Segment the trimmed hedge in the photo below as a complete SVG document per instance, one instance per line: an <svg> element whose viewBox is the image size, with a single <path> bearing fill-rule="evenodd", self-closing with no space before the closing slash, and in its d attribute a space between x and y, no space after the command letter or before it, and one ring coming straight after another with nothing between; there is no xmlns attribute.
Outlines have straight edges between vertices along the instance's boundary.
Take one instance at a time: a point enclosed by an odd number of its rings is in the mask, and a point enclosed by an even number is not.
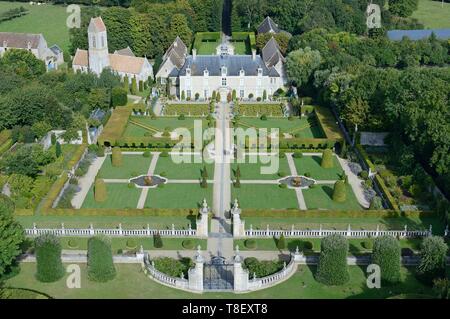
<svg viewBox="0 0 450 319"><path fill-rule="evenodd" d="M401 249L398 240L391 236L383 236L375 239L373 247L372 262L380 266L381 276L381 280L386 283L391 284L396 283L400 280L401 258Z"/></svg>
<svg viewBox="0 0 450 319"><path fill-rule="evenodd" d="M334 165L333 160L333 154L331 150L332 149L327 149L322 152L321 163L321 167L326 169L327 168L332 168Z"/></svg>
<svg viewBox="0 0 450 319"><path fill-rule="evenodd" d="M363 158L363 159L366 164L371 170L373 172L377 171L375 166L369 158L368 154L367 153L364 148L359 144L354 145L359 152Z"/></svg>
<svg viewBox="0 0 450 319"><path fill-rule="evenodd" d="M0 155L1 155L7 151L13 145L13 141L11 137L12 136L11 131L12 130L4 130L0 132Z"/></svg>
<svg viewBox="0 0 450 319"><path fill-rule="evenodd" d="M89 280L97 282L105 282L113 279L116 275L116 270L114 266L112 253L110 240L108 238L101 236L97 236L89 239L88 242L87 264L88 276Z"/></svg>
<svg viewBox="0 0 450 319"><path fill-rule="evenodd" d="M327 138L335 141L336 142L340 142L344 140L342 133L338 125L335 118L332 113L329 109L322 106L318 106L314 106L314 110L318 120L319 126Z"/></svg>
<svg viewBox="0 0 450 319"><path fill-rule="evenodd" d="M123 137L117 140L116 141L117 145L123 148L153 148L151 149L158 148L170 149L172 148L181 141L181 137L177 140L173 140L169 137L161 137L161 138L149 136L147 137ZM187 145L187 147L191 146L192 145Z"/></svg>
<svg viewBox="0 0 450 319"><path fill-rule="evenodd" d="M334 186L333 193L332 197L333 201L338 202L345 202L346 200L346 189L344 181L340 180L339 180L335 182Z"/></svg>
<svg viewBox="0 0 450 319"><path fill-rule="evenodd" d="M321 217L328 218L332 217L355 218L365 218L363 217L372 218L387 218L410 217L431 217L436 216L435 212L427 211L415 211L403 212L392 210L359 210L355 211L335 210L337 211L329 210L310 210L288 209L281 210L279 209L244 209L241 214L241 218L250 217L272 217L277 218L285 217L308 218L314 218Z"/></svg>
<svg viewBox="0 0 450 319"><path fill-rule="evenodd" d="M65 184L68 180L68 176L63 171L63 173L53 184L47 194L47 195L44 200L41 207L43 211L51 209L54 202L58 196Z"/></svg>
<svg viewBox="0 0 450 319"><path fill-rule="evenodd" d="M111 208L79 209L75 209L56 208L52 209L42 210L42 215L51 216L156 216L154 217L163 216L175 216L184 217L188 216L193 215L197 216L197 208L187 209L166 209L162 208L135 209L115 209Z"/></svg>
<svg viewBox="0 0 450 319"><path fill-rule="evenodd" d="M35 239L36 268L36 279L42 282L53 282L57 281L63 277L65 273L61 258L61 252L62 248L59 240L56 236L49 234L45 234L40 236Z"/></svg>
<svg viewBox="0 0 450 319"><path fill-rule="evenodd" d="M110 145L114 145L118 139L120 139L125 131L130 116L132 111L132 104L131 106L119 107L115 109L110 118L99 137L98 142L99 145L103 145L108 142Z"/></svg>
<svg viewBox="0 0 450 319"><path fill-rule="evenodd" d="M111 155L112 166L117 167L121 167L123 164L123 159L121 149L117 147L114 147L112 150L112 157Z"/></svg>
<svg viewBox="0 0 450 319"><path fill-rule="evenodd" d="M106 201L107 197L107 192L106 185L103 179L97 179L95 180L94 189L94 198L96 202L102 202Z"/></svg>
<svg viewBox="0 0 450 319"><path fill-rule="evenodd" d="M396 202L394 198L385 184L383 179L382 178L382 177L377 174L374 178L375 183L377 184L384 196L390 208L396 211L400 211L400 209Z"/></svg>
<svg viewBox="0 0 450 319"><path fill-rule="evenodd" d="M424 239L421 245L420 257L420 262L417 268L417 275L420 280L428 285L432 284L434 279L441 278L445 278L446 272L446 258L448 247L443 238L438 236L432 236Z"/></svg>
<svg viewBox="0 0 450 319"><path fill-rule="evenodd" d="M14 212L14 215L17 216L33 216L34 214L34 210L32 209L22 209L16 208Z"/></svg>
<svg viewBox="0 0 450 319"><path fill-rule="evenodd" d="M322 239L321 244L321 253L320 253L316 276L316 280L327 285L342 285L348 282L350 279L347 262L347 255L349 247L347 238L336 234L335 235L331 235Z"/></svg>

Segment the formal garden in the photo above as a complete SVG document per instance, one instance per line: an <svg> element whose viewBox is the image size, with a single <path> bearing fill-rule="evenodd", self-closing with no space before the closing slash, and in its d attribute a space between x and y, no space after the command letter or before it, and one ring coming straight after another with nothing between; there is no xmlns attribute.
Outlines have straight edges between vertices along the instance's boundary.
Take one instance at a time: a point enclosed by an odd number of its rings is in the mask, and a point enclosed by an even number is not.
<svg viewBox="0 0 450 319"><path fill-rule="evenodd" d="M200 32L195 35L193 46L197 51L197 54L202 55L215 55L217 47L221 44L221 32ZM252 53L252 49L256 49L256 40L254 32L233 32L230 41L234 48L236 55L249 55Z"/></svg>

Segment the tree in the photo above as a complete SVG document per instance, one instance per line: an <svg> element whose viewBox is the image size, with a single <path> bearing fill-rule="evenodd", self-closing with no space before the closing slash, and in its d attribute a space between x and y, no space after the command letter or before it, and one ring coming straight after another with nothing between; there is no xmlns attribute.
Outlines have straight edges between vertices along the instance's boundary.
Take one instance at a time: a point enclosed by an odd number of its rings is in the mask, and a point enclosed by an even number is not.
<svg viewBox="0 0 450 319"><path fill-rule="evenodd" d="M154 234L153 237L153 244L155 248L162 248L163 246L163 242L161 236L158 231L158 233Z"/></svg>
<svg viewBox="0 0 450 319"><path fill-rule="evenodd" d="M138 93L137 82L137 81L135 77L132 78L131 89L131 94L136 95Z"/></svg>
<svg viewBox="0 0 450 319"><path fill-rule="evenodd" d="M21 252L20 246L26 238L22 227L18 222L14 220L14 203L10 198L3 194L0 194L0 277L9 271L15 260L15 259Z"/></svg>
<svg viewBox="0 0 450 319"><path fill-rule="evenodd" d="M208 178L208 174L207 169L205 164L203 168L201 171L201 176L205 178Z"/></svg>
<svg viewBox="0 0 450 319"><path fill-rule="evenodd" d="M359 126L366 122L367 116L370 112L369 111L369 104L364 100L358 97L351 99L349 103L345 107L342 112L342 119L351 125L352 130L357 124Z"/></svg>
<svg viewBox="0 0 450 319"><path fill-rule="evenodd" d="M128 95L129 89L129 79L127 75L125 75L123 79L123 85L124 89L127 93Z"/></svg>
<svg viewBox="0 0 450 319"><path fill-rule="evenodd" d="M45 120L37 122L36 122L32 125L31 129L36 137L40 139L41 138L45 136L51 129L52 128L50 124L46 121Z"/></svg>
<svg viewBox="0 0 450 319"><path fill-rule="evenodd" d="M286 242L284 234L281 234L277 242L277 248L280 250L282 250L286 248Z"/></svg>
<svg viewBox="0 0 450 319"><path fill-rule="evenodd" d="M34 78L44 74L46 72L46 68L45 63L41 60L36 58L33 53L26 50L16 49L8 49L0 60L0 68L11 71L16 74L28 79Z"/></svg>
<svg viewBox="0 0 450 319"><path fill-rule="evenodd" d="M316 280L327 285L342 285L349 281L350 277L349 275L347 262L348 242L346 238L341 235L335 234L322 239L321 244L321 251L320 253L316 276Z"/></svg>
<svg viewBox="0 0 450 319"><path fill-rule="evenodd" d="M189 27L187 19L183 14L174 14L171 19L170 21L169 28L169 32L171 41L173 41L178 35L182 41L188 46L189 46L192 41L192 31Z"/></svg>
<svg viewBox="0 0 450 319"><path fill-rule="evenodd" d="M401 251L400 246L398 240L391 236L385 236L376 238L374 242L372 258L372 262L380 266L381 276L381 280L386 283L391 284L396 283L400 280L401 258Z"/></svg>
<svg viewBox="0 0 450 319"><path fill-rule="evenodd" d="M118 86L113 88L111 94L111 98L112 106L114 107L118 106L122 106L126 105L127 101L127 91L123 88Z"/></svg>
<svg viewBox="0 0 450 319"><path fill-rule="evenodd" d="M182 90L181 95L181 100L184 101L186 99L185 92L186 91Z"/></svg>
<svg viewBox="0 0 450 319"><path fill-rule="evenodd" d="M88 276L89 280L99 282L105 282L113 279L116 275L116 270L114 266L112 253L110 240L106 237L102 236L96 236L98 237L93 237L88 240L88 261L87 259Z"/></svg>
<svg viewBox="0 0 450 319"><path fill-rule="evenodd" d="M383 206L381 198L378 196L374 196L371 201L370 204L369 209L372 210L379 210L383 209Z"/></svg>
<svg viewBox="0 0 450 319"><path fill-rule="evenodd" d="M389 0L389 11L395 15L397 15L403 17L407 17L411 16L413 12L417 10L418 6L418 0Z"/></svg>
<svg viewBox="0 0 450 319"><path fill-rule="evenodd" d="M333 154L331 149L327 149L322 152L321 163L321 167L324 168L331 168L334 166L333 159Z"/></svg>
<svg viewBox="0 0 450 319"><path fill-rule="evenodd" d="M92 111L93 110L98 109L107 110L110 106L110 97L109 93L107 89L100 88L96 88L91 90L88 97L88 103L90 106Z"/></svg>
<svg viewBox="0 0 450 319"><path fill-rule="evenodd" d="M107 190L106 185L103 179L99 178L98 177L95 181L94 188L94 198L96 202L105 202L107 199Z"/></svg>
<svg viewBox="0 0 450 319"><path fill-rule="evenodd" d="M143 92L144 88L144 85L142 80L140 80L139 83L139 92Z"/></svg>
<svg viewBox="0 0 450 319"><path fill-rule="evenodd" d="M53 282L57 281L63 277L65 272L64 268L62 264L61 255L61 245L59 240L56 236L49 234L45 234L36 238L35 243L36 265L37 272L36 273L36 277L39 281L44 282Z"/></svg>
<svg viewBox="0 0 450 319"><path fill-rule="evenodd" d="M236 169L234 173L234 174L236 178L240 178L241 177L241 173L239 165L237 165Z"/></svg>
<svg viewBox="0 0 450 319"><path fill-rule="evenodd" d="M256 38L256 44L257 48L261 51L265 46L269 40L273 37L276 41L282 54L285 55L287 51L290 38L289 34L283 33L276 34L268 33L261 33L263 34L258 34Z"/></svg>
<svg viewBox="0 0 450 319"><path fill-rule="evenodd" d="M322 62L322 57L319 51L306 47L305 49L300 49L292 52L288 55L286 63L286 67L288 78L292 81L299 87L309 82L312 75L316 69L318 69Z"/></svg>
<svg viewBox="0 0 450 319"><path fill-rule="evenodd" d="M113 147L112 152L112 166L117 167L121 167L123 164L123 159L121 149L118 147Z"/></svg>
<svg viewBox="0 0 450 319"><path fill-rule="evenodd" d="M424 239L422 243L420 254L421 259L419 264L417 268L417 274L419 278L424 282L431 285L433 280L445 277L446 263L446 256L448 248L442 237L436 236L432 236Z"/></svg>
<svg viewBox="0 0 450 319"><path fill-rule="evenodd" d="M218 104L221 100L221 97L220 92L217 92L216 97L216 101Z"/></svg>
<svg viewBox="0 0 450 319"><path fill-rule="evenodd" d="M234 88L232 91L232 100L235 101L236 99L236 91Z"/></svg>
<svg viewBox="0 0 450 319"><path fill-rule="evenodd" d="M101 15L107 29L108 35L108 49L112 52L125 48L128 46L132 47L132 38L130 22L131 16L131 11L125 8L117 7L110 7L103 11L102 11Z"/></svg>
<svg viewBox="0 0 450 319"><path fill-rule="evenodd" d="M233 184L235 188L240 188L241 184L240 182L240 178L241 177L237 176L236 175L235 180L234 184Z"/></svg>
<svg viewBox="0 0 450 319"><path fill-rule="evenodd" d="M62 154L61 145L59 142L56 142L55 148L55 152L56 158L59 158L61 155Z"/></svg>
<svg viewBox="0 0 450 319"><path fill-rule="evenodd" d="M334 186L333 193L332 197L333 201L338 202L345 202L346 200L346 190L344 181L340 180L339 180L335 182Z"/></svg>

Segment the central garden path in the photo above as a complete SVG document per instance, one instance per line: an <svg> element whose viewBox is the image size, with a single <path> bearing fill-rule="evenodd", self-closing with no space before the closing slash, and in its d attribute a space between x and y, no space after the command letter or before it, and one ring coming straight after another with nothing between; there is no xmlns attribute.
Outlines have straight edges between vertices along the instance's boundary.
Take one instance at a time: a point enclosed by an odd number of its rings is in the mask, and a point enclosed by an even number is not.
<svg viewBox="0 0 450 319"><path fill-rule="evenodd" d="M362 182L358 177L350 168L347 160L343 159L338 156L336 156L337 159L348 177L348 181L351 186L354 193L360 205L364 207L365 208L369 208L370 204L367 200L364 195L364 189L362 185Z"/></svg>
<svg viewBox="0 0 450 319"><path fill-rule="evenodd" d="M148 170L147 175L153 175L158 159L160 155L160 152L152 152L152 156L153 156ZM138 209L143 209L146 201L149 189L147 188L143 188L140 195L137 206Z"/></svg>
<svg viewBox="0 0 450 319"><path fill-rule="evenodd" d="M295 188L295 190L299 207L302 210L307 210L306 202L305 201L302 190L299 188ZM293 160L292 153L284 153L286 154L286 158L290 169L291 175L296 176L298 176L297 170L295 164Z"/></svg>
<svg viewBox="0 0 450 319"><path fill-rule="evenodd" d="M230 224L225 217L225 213L230 210L231 196L231 186L230 169L232 137L229 122L230 111L229 104L221 102L216 120L215 149L215 167L214 178L213 201L213 211L215 216L211 223L211 229L208 238L208 251L211 256L221 256L227 258L233 257L233 240L231 234L231 228Z"/></svg>

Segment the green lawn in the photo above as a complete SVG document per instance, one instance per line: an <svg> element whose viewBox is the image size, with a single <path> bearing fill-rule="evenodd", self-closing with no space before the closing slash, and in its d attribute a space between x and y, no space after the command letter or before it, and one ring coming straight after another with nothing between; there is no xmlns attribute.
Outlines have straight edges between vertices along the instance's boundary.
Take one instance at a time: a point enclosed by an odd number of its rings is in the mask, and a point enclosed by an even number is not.
<svg viewBox="0 0 450 319"><path fill-rule="evenodd" d="M240 180L275 180L281 178L281 177L277 175L279 171L280 172L290 175L290 170L286 158L280 158L277 156L268 156L262 159L265 161L268 161L268 163L262 163L260 157L256 158L257 163L249 163L250 160L248 156L245 159L246 163L235 163L231 164L231 176L233 180L235 177L235 172L238 166L241 173ZM265 167L267 169L274 167L274 173L268 174L262 174L261 169Z"/></svg>
<svg viewBox="0 0 450 319"><path fill-rule="evenodd" d="M237 55L246 55L251 54L251 49L249 41L247 41L241 40L243 41L232 40L231 42L235 49L235 52L233 52Z"/></svg>
<svg viewBox="0 0 450 319"><path fill-rule="evenodd" d="M123 154L123 165L119 167L112 166L111 155L106 158L98 174L99 177L106 179L127 179L141 175L146 174L150 166L151 161L152 157L145 157L142 155L127 155Z"/></svg>
<svg viewBox="0 0 450 319"><path fill-rule="evenodd" d="M184 208L193 209L195 213L200 206L204 198L206 198L208 205L212 207L212 202L213 184L209 184L206 189L200 187L200 184L171 184L170 183L161 187L150 189L145 204L145 208Z"/></svg>
<svg viewBox="0 0 450 319"><path fill-rule="evenodd" d="M345 202L341 203L336 202L332 200L333 186L332 184L328 185L317 185L313 188L303 190L303 194L305 199L306 205L308 209L319 209L342 210L361 210L362 208L359 204L354 194L350 185L346 185L347 193L347 197Z"/></svg>
<svg viewBox="0 0 450 319"><path fill-rule="evenodd" d="M192 163L175 163L170 154L168 157L159 157L155 170L155 173L166 177L169 179L194 179L199 180L201 177L201 171L205 165L208 173L208 179L214 179L214 163L202 163L202 159L199 155L195 155L186 158ZM196 163L193 161L198 161L201 163Z"/></svg>
<svg viewBox="0 0 450 319"><path fill-rule="evenodd" d="M137 206L138 200L142 190L133 186L132 188L128 187L127 183L106 183L107 197L106 201L102 202L95 202L94 196L93 187L91 187L83 203L82 208L100 208L121 209L130 208L135 209Z"/></svg>
<svg viewBox="0 0 450 319"><path fill-rule="evenodd" d="M237 197L240 207L244 209L248 208L261 209L278 209L299 208L295 191L291 189L282 189L276 185L241 184L240 188L232 187L232 202Z"/></svg>
<svg viewBox="0 0 450 319"><path fill-rule="evenodd" d="M68 16L66 12L66 6L46 4L39 6L21 2L6 2L0 1L0 14L8 10L22 6L30 12L22 17L0 23L0 32L43 33L49 47L56 43L63 51L68 52L69 46L69 30L66 25L66 20Z"/></svg>
<svg viewBox="0 0 450 319"><path fill-rule="evenodd" d="M119 250L126 251L139 249L141 245L146 250L158 250L159 248L154 247L153 237L148 238L138 237L135 238L131 237L125 237L119 238L111 237L111 246L115 255ZM63 249L72 250L87 250L87 243L89 238L83 237L64 237L60 238L61 244ZM182 245L183 241L188 238L168 238L162 237L163 247L159 250L186 250ZM202 239L190 238L193 242L196 249L199 244L202 249L206 249L206 240ZM136 246L132 246L133 241Z"/></svg>
<svg viewBox="0 0 450 319"><path fill-rule="evenodd" d="M187 116L205 116L210 113L210 109L208 104L204 102L199 102L197 103L190 103L172 104L168 104L164 106L163 113L167 116L171 116L183 114ZM191 97L195 99L195 96Z"/></svg>
<svg viewBox="0 0 450 319"><path fill-rule="evenodd" d="M60 280L54 283L42 283L35 280L36 265L32 263L22 263L20 273L6 282L8 286L19 288L28 288L43 292L58 299L77 298L95 299L116 298L146 298L151 299L168 298L197 299L213 298L217 299L240 298L274 299L279 298L304 299L315 298L332 298L336 299L351 298L386 298L402 294L417 294L430 295L432 292L430 287L425 287L416 280L412 269L402 268L401 283L394 286L383 286L379 289L368 289L366 285L366 276L365 267L349 266L350 281L342 286L326 286L317 282L313 277L317 267L311 266L300 266L297 272L288 280L271 288L247 294L221 293L217 292L198 294L190 293L174 289L161 285L146 277L138 264L116 264L117 274L116 278L106 283L94 283L87 279L86 264L81 264L81 289L69 289L66 285L67 274Z"/></svg>
<svg viewBox="0 0 450 319"><path fill-rule="evenodd" d="M412 17L417 19L429 29L436 28L450 28L450 3L444 3L443 7L441 1L423 0L419 0L418 10L413 13Z"/></svg>
<svg viewBox="0 0 450 319"><path fill-rule="evenodd" d="M319 126L315 125L311 125L308 120L304 116L300 119L296 118L293 120L289 120L286 118L269 118L266 120L262 120L256 117L241 117L238 121L238 125L236 126L246 129L250 127L259 128L268 128L268 134L270 134L272 128L278 128L281 133L289 133L299 138L323 138L324 136Z"/></svg>
<svg viewBox="0 0 450 319"><path fill-rule="evenodd" d="M333 160L334 166L331 168L321 168L321 156L317 155L311 156L303 156L300 158L294 158L294 162L297 170L297 173L301 175L305 175L305 173L309 173L311 178L318 180L336 180L340 179L339 175L342 174L343 170L339 162L335 156L333 156Z"/></svg>
<svg viewBox="0 0 450 319"><path fill-rule="evenodd" d="M175 228L184 229L188 229L190 223L192 228L196 228L196 218L193 214L197 212L190 212L186 209L186 215L184 216L41 216L17 216L16 218L24 228L25 227L30 229L35 222L38 228L59 228L63 222L66 228L88 228L91 222L94 228L117 228L120 223L124 229L140 229L147 228L147 224L151 229L170 229L172 224L174 224Z"/></svg>
<svg viewBox="0 0 450 319"><path fill-rule="evenodd" d="M142 137L147 135L153 136L155 133L155 131L162 132L167 128L169 131L173 131L178 128L183 128L188 129L191 133L192 139L194 136L194 127L195 125L199 126L202 131L208 128L206 119L196 118L185 118L185 120L179 120L178 118L168 117L160 117L153 119L149 117L132 117L129 119L140 124L141 124L149 129L136 125L132 123L128 123L127 127L124 133L124 136Z"/></svg>

